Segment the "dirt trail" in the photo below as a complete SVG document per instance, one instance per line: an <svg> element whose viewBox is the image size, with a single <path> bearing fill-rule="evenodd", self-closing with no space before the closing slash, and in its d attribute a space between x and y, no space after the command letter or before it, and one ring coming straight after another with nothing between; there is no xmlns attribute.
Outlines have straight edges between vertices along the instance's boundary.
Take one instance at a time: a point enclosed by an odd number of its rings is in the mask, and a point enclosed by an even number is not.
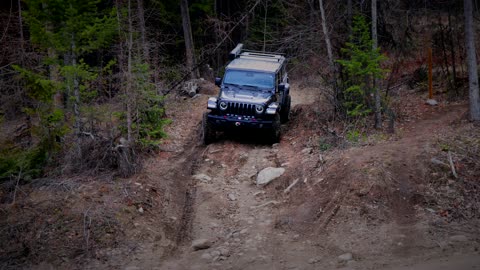
<svg viewBox="0 0 480 270"><path fill-rule="evenodd" d="M146 161L142 172L130 178L104 181L66 179L52 182L43 188L25 187L21 207L1 209L9 234L4 238L17 245L27 243L40 253L31 261L21 262L23 248L10 248L17 253L2 257L26 268L47 269L306 269L443 269L479 269L478 252L480 248L480 222L477 218L478 208L470 207L473 217L453 221L442 216L442 206L456 207L455 186L464 180L448 177L451 168L443 166L443 182L437 181L431 160L440 150L435 138L451 134L458 135L467 106L442 103L435 107L427 107L416 93L410 93L406 116L400 117L396 135L372 134L364 141L352 145L326 121L326 112L320 110L319 89L294 86L292 120L284 126L281 143L273 145L262 143L251 136L225 136L207 147L200 144L199 125L209 95L213 95L218 88L206 85L204 94L191 98L169 96L167 115L174 121L168 128L169 139L161 146L161 152ZM283 167L286 173L264 187L255 185L258 172L267 167ZM452 200L442 204L432 200L432 183L446 192L436 196L451 196ZM207 239L213 243L208 249L193 251L191 242L199 239ZM479 203L461 194L464 203ZM85 226L86 217L93 220L91 229ZM17 234L14 230L25 230L31 234ZM69 239L69 249L63 246L64 239ZM37 226L30 230L24 229L33 224Z"/></svg>
<svg viewBox="0 0 480 270"><path fill-rule="evenodd" d="M316 150L301 151L307 144L305 139L287 130L281 143L273 146L243 141L224 139L205 148L193 173L195 199L192 208L191 230L175 254L160 265L160 269L323 269L345 267L353 269L384 268L388 265L414 264L419 261L439 257L443 246L438 244L439 239L429 235L430 228L418 206L422 200L421 190L425 176L425 167L419 160L424 159L433 133L449 132L451 122L457 120L465 112L465 106L454 106L447 110L439 109L425 115L423 119L407 124L397 139L382 141L372 146L353 148L321 157L329 161L320 167ZM256 174L265 167L284 167L288 172L275 183L267 187L255 186ZM296 106L314 103L311 91L299 92L293 98ZM189 243L196 239L207 239L214 243L211 248L194 252ZM299 182L288 195L282 191L297 178ZM353 253L353 260L343 260L336 257L347 252Z"/></svg>
<svg viewBox="0 0 480 270"><path fill-rule="evenodd" d="M108 264L131 269L380 269L412 267L420 263L419 268L438 265L439 259L461 251L467 254L463 266L478 266L477 253L479 231L477 227L447 226L436 215L426 211L423 204L431 139L435 133L448 133L454 128L451 124L458 120L466 110L464 105L432 109L420 119L402 125L398 130L398 135L378 140L370 145L321 152L318 148L318 130L308 129L314 125L311 120L320 113L312 109L318 89L305 89L293 92L294 113L291 121L285 127L281 143L273 146L239 138L223 138L207 147L198 144L196 135L205 97L180 104L173 118L178 120L170 128L171 140L164 145L164 154L170 157L156 159L147 169L157 181L171 181L170 187L186 190L186 194L174 190L166 191L172 197L165 199L171 203L184 205L180 212L170 212L160 209L157 217L170 218L179 217L168 231L163 220L156 220L162 233L161 241L141 243L134 256ZM258 172L267 167L284 167L286 173L264 188L255 184ZM193 240L206 239L213 243L209 249L194 251L191 246ZM462 233L460 241L450 241L449 236ZM297 183L287 192L283 191L294 182ZM450 266L455 267L458 260L452 260Z"/></svg>

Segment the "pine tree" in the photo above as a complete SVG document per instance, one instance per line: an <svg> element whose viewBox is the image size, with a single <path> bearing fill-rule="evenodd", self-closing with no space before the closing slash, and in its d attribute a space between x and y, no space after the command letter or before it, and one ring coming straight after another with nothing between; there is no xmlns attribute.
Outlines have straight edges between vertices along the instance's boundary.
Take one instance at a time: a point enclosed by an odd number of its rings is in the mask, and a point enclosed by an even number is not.
<svg viewBox="0 0 480 270"><path fill-rule="evenodd" d="M82 130L82 121L81 108L82 104L92 99L98 93L89 84L97 75L95 68L88 65L83 59L86 55L109 45L116 32L117 25L113 15L115 14L112 9L98 10L99 0L86 0L82 1L68 0L25 0L27 9L23 14L29 27L31 43L40 51L44 53L41 65L33 71L18 66L14 67L21 75L26 82L28 95L32 100L33 106L24 110L37 119L36 124L31 131L38 137L40 142L35 149L45 152L44 161L48 160L52 152L61 147L62 138L73 130L74 138L78 138ZM79 159L82 155L78 139L75 144Z"/></svg>
<svg viewBox="0 0 480 270"><path fill-rule="evenodd" d="M342 66L347 79L343 83L343 99L342 104L348 116L354 117L359 116L364 116L372 112L374 108L374 100L372 100L372 95L375 90L372 86L371 82L372 78L383 78L386 71L379 65L387 58L381 54L379 48L372 49L373 40L371 39L368 25L364 17L358 15L353 18L352 34L342 51L346 59L337 61Z"/></svg>

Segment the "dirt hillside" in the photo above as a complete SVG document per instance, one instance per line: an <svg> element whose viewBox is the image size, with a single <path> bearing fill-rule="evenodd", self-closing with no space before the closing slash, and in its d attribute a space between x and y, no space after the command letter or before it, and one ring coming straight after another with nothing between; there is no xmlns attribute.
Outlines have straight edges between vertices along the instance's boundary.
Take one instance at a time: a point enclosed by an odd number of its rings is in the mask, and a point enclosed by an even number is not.
<svg viewBox="0 0 480 270"><path fill-rule="evenodd" d="M168 127L169 138L162 146L162 151L148 159L143 172L130 179L53 179L49 182L23 186L15 206L6 203L2 205L3 243L10 243L0 249L5 268L143 269L462 269L475 269L480 266L478 250L480 246L479 222L478 169L460 149L478 149L479 130L464 120L467 107L463 102L452 104L442 101L436 108L424 105L423 95L405 91L407 103L399 105L408 109L410 117L399 114L395 135L377 132L352 138L341 132L341 127L333 126L323 105L319 88L296 86L292 92L293 108L291 121L284 125L280 144L270 145L256 139L254 134L229 135L206 147L199 143L199 125L208 95L200 95L191 99L172 95L167 113L174 122ZM286 171L266 186L258 186L255 182L260 171L267 167L282 168ZM448 151L458 174L456 179L452 174L448 159ZM200 250L194 251L193 241Z"/></svg>

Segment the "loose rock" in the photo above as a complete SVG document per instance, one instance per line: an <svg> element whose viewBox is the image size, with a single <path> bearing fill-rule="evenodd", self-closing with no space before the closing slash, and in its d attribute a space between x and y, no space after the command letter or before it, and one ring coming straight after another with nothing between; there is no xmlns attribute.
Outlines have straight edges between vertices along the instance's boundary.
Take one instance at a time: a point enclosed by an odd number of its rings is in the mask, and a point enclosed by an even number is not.
<svg viewBox="0 0 480 270"><path fill-rule="evenodd" d="M205 174L197 174L193 176L193 178L200 181L207 182L211 181L212 179L211 177Z"/></svg>
<svg viewBox="0 0 480 270"><path fill-rule="evenodd" d="M442 166L449 168L449 165L444 162L441 161L435 158L431 158L431 163L435 165L439 165Z"/></svg>
<svg viewBox="0 0 480 270"><path fill-rule="evenodd" d="M451 242L467 242L468 240L468 238L464 235L454 235L449 238Z"/></svg>
<svg viewBox="0 0 480 270"><path fill-rule="evenodd" d="M338 260L341 262L345 262L349 261L353 259L353 255L350 253L346 253L344 254L343 254L339 256L338 255Z"/></svg>
<svg viewBox="0 0 480 270"><path fill-rule="evenodd" d="M210 240L206 239L197 239L192 242L192 247L195 251L198 250L206 249L210 248L212 244Z"/></svg>
<svg viewBox="0 0 480 270"><path fill-rule="evenodd" d="M212 259L212 255L211 257L210 253L206 252L202 254L201 258L207 260L211 260Z"/></svg>
<svg viewBox="0 0 480 270"><path fill-rule="evenodd" d="M432 99L428 99L426 102L427 105L434 106L438 105L438 102L436 100Z"/></svg>
<svg viewBox="0 0 480 270"><path fill-rule="evenodd" d="M235 201L236 199L236 198L235 194L231 193L228 194L228 199L232 201Z"/></svg>
<svg viewBox="0 0 480 270"><path fill-rule="evenodd" d="M257 176L256 183L261 186L266 185L275 179L279 177L284 174L285 170L285 168L278 168L268 167L262 170L261 170Z"/></svg>
<svg viewBox="0 0 480 270"><path fill-rule="evenodd" d="M224 247L219 248L218 250L222 256L229 257L230 255L230 250Z"/></svg>
<svg viewBox="0 0 480 270"><path fill-rule="evenodd" d="M313 150L312 148L305 148L300 152L303 154L311 154Z"/></svg>

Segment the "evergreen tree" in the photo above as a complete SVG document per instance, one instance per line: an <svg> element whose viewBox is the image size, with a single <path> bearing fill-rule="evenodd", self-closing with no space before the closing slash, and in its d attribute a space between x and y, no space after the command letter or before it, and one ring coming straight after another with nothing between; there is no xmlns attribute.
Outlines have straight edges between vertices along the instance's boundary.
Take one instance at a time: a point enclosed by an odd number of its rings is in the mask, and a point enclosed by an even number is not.
<svg viewBox="0 0 480 270"><path fill-rule="evenodd" d="M341 50L346 59L337 61L343 67L343 71L346 78L343 82L343 90L340 99L347 115L353 117L360 116L364 116L372 112L374 105L374 101L372 97L375 90L372 83L373 78L379 79L383 77L386 71L380 64L387 58L381 54L379 48L371 50L373 42L370 36L368 24L363 16L357 15L353 19L352 33L349 38L349 42L346 43L346 47Z"/></svg>
<svg viewBox="0 0 480 270"><path fill-rule="evenodd" d="M97 70L86 63L83 58L89 54L109 45L117 29L114 10L110 9L98 10L100 0L86 0L82 1L68 0L26 0L27 10L23 13L29 26L31 42L44 55L41 65L33 71L18 66L14 67L26 82L28 95L32 100L33 106L24 110L34 119L31 133L37 137L40 143L29 152L40 152L37 157L36 168L51 157L51 153L60 148L64 136L73 130L76 138L82 131L82 124L81 109L82 103L90 101L98 92L88 84L97 76ZM14 170L20 170L18 165L10 166L10 171ZM28 160L18 162L18 164L29 164ZM79 159L81 157L80 147L77 147ZM79 141L77 140L73 146L79 146ZM26 170L29 165L22 165ZM38 156L43 156L40 161ZM28 159L29 155L23 155Z"/></svg>

